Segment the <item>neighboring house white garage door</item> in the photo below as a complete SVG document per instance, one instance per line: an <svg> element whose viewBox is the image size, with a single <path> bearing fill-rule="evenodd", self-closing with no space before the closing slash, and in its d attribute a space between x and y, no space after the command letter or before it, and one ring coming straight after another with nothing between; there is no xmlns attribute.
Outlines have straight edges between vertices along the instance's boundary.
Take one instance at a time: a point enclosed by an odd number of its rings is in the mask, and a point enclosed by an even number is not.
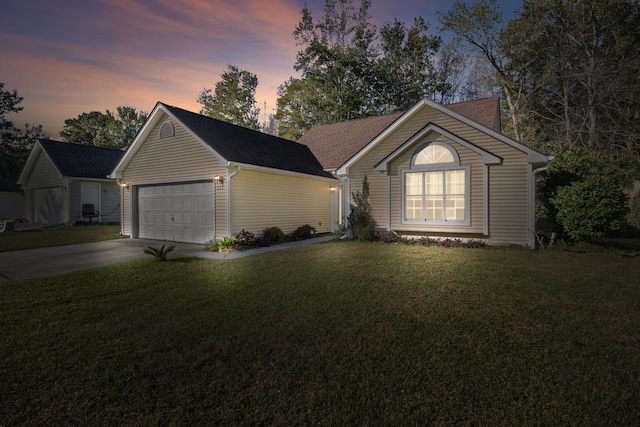
<svg viewBox="0 0 640 427"><path fill-rule="evenodd" d="M215 235L214 186L213 182L188 183L139 187L138 191L139 221L139 238L198 243L205 243L213 239Z"/></svg>
<svg viewBox="0 0 640 427"><path fill-rule="evenodd" d="M65 207L63 190L59 187L53 187L55 188L34 189L34 222L44 224L60 224L64 222L63 216Z"/></svg>

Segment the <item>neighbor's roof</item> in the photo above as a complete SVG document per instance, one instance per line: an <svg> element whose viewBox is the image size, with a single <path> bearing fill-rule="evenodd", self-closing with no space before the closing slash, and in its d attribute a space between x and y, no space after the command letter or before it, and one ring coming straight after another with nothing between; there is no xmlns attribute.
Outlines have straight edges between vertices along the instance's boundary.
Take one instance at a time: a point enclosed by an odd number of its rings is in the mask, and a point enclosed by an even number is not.
<svg viewBox="0 0 640 427"><path fill-rule="evenodd" d="M302 144L232 124L159 102L149 116L148 122L143 128L128 151L126 157L134 155L137 148L138 142L145 139L145 127L151 130L153 122L161 116L158 112L163 111L186 127L195 137L208 146L225 161L317 176L325 178L334 178L324 170L307 145ZM116 168L121 168L125 162L124 158Z"/></svg>
<svg viewBox="0 0 640 427"><path fill-rule="evenodd" d="M117 149L99 147L88 145L57 141L46 139L38 139L26 163L19 181L22 183L23 175L28 171L35 167L35 163L39 155L40 149L45 152L61 176L73 178L101 179L106 180L108 175L123 155L124 151Z"/></svg>
<svg viewBox="0 0 640 427"><path fill-rule="evenodd" d="M391 114L316 126L311 129L297 141L309 147L326 170L335 169L342 165L405 113L394 113ZM499 122L498 96L494 97L448 105L446 107L493 130Z"/></svg>

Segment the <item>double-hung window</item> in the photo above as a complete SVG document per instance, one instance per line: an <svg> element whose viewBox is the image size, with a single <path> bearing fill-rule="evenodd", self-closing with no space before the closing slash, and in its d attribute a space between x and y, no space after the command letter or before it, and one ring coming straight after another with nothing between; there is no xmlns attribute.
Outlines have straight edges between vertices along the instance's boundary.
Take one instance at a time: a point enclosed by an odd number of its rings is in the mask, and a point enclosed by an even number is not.
<svg viewBox="0 0 640 427"><path fill-rule="evenodd" d="M469 225L469 168L460 165L458 154L450 145L440 142L432 142L415 153L412 159L411 169L403 172L404 201L403 206L403 222L409 224L432 224Z"/></svg>

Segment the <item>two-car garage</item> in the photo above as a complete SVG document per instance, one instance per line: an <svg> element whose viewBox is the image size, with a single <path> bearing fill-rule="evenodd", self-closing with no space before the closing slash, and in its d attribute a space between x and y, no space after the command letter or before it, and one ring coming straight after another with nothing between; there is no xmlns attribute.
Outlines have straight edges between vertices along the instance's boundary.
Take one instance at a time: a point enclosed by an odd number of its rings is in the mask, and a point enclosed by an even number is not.
<svg viewBox="0 0 640 427"><path fill-rule="evenodd" d="M138 213L139 237L149 239L201 243L205 243L215 238L215 210L214 183L211 181L182 183L138 187Z"/></svg>

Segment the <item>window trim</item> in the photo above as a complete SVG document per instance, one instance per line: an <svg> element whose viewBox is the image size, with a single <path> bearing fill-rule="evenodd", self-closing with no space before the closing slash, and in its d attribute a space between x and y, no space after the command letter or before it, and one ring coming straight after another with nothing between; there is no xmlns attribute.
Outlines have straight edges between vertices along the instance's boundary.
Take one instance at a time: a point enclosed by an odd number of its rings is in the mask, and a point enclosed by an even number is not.
<svg viewBox="0 0 640 427"><path fill-rule="evenodd" d="M410 168L402 170L402 185L401 222L404 225L445 226L470 226L470 207L471 179L470 175L471 169L469 165L464 166L460 164L459 156L456 150L450 145L444 142L438 141L434 141L421 145L413 154ZM446 199L446 172L460 170L465 171L464 216L464 220L446 220L446 200L443 204L443 220L411 219L406 219L406 204L407 200L406 187L406 175L410 173L421 173L423 181L423 219L425 206L424 199L424 174L428 172L442 172L443 176L443 199ZM436 144L447 148L452 154L454 158L454 162L430 164L426 165L415 165L415 159L420 152L432 144Z"/></svg>

